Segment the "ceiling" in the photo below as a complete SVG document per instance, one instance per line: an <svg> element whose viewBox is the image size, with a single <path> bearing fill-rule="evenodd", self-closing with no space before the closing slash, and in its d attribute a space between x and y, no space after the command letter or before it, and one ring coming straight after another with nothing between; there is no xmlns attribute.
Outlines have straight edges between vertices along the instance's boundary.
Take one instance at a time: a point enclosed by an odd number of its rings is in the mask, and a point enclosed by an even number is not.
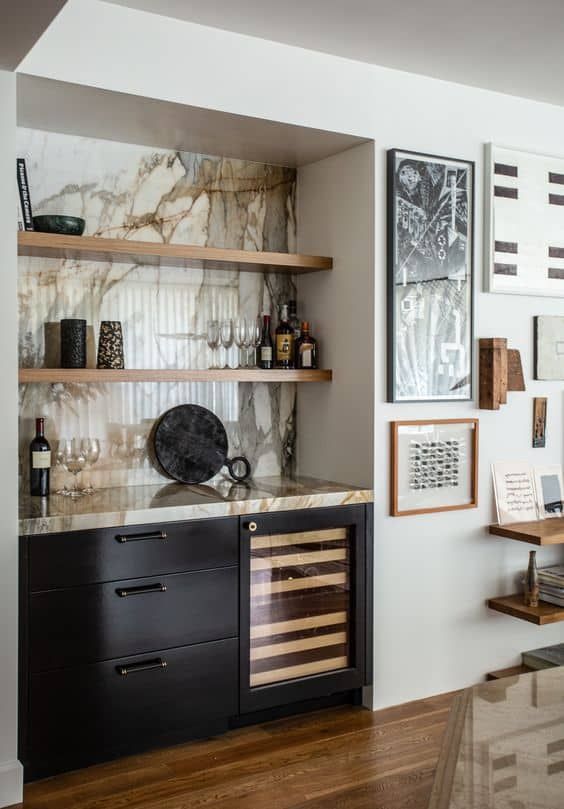
<svg viewBox="0 0 564 809"><path fill-rule="evenodd" d="M116 4L367 62L506 93L564 105L564 0L385 0L235 0L109 0Z"/></svg>
<svg viewBox="0 0 564 809"><path fill-rule="evenodd" d="M64 5L67 0L9 0L1 3L0 38L0 69L14 70Z"/></svg>

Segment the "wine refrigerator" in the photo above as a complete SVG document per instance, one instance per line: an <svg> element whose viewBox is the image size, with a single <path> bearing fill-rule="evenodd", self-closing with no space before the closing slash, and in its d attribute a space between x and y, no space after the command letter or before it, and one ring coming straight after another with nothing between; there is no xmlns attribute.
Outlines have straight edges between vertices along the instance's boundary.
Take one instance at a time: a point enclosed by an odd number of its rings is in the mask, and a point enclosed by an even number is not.
<svg viewBox="0 0 564 809"><path fill-rule="evenodd" d="M364 506L341 507L262 514L241 519L241 593L240 638L241 712L248 712L355 689L367 683L367 626L371 624L368 614L370 607L368 595L367 544L366 515Z"/></svg>

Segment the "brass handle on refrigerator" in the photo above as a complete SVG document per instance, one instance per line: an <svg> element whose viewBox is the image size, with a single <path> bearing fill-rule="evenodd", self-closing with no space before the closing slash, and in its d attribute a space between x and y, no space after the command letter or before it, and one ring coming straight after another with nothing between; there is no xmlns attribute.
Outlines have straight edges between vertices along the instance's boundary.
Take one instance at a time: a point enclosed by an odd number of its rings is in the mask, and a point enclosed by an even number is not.
<svg viewBox="0 0 564 809"><path fill-rule="evenodd" d="M119 534L115 536L116 541L122 544L128 542L149 540L156 539L165 540L167 539L167 535L165 531L156 531L154 532L131 534Z"/></svg>

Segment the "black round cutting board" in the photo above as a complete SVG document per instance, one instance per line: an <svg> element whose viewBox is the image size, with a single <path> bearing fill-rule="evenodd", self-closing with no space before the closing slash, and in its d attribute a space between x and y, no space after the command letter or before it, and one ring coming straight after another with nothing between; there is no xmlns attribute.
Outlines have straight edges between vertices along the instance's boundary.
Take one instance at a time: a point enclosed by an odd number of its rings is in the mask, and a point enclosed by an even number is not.
<svg viewBox="0 0 564 809"><path fill-rule="evenodd" d="M227 466L232 477L237 480L243 480L250 475L250 466L246 458L238 457L231 460L227 460L228 444L227 436L224 426L214 413L203 407L191 404L185 404L173 408L163 414L157 423L154 433L154 446L156 458L165 473L179 482L190 484L202 483L215 476L223 466ZM237 475L233 465L242 463L246 472L242 475Z"/></svg>

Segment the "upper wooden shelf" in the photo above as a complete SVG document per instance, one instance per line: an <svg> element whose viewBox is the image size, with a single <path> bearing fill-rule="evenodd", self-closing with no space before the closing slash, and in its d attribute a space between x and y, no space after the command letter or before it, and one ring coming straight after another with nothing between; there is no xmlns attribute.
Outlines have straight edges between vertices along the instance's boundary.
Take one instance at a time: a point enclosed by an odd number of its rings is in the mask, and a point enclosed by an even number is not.
<svg viewBox="0 0 564 809"><path fill-rule="evenodd" d="M260 252L216 248L193 245L169 244L85 236L70 236L27 231L18 233L18 255L90 261L119 262L154 266L237 270L250 272L307 273L332 269L333 263L332 258L288 253Z"/></svg>
<svg viewBox="0 0 564 809"><path fill-rule="evenodd" d="M537 607L529 607L524 604L524 598L523 594L518 594L502 597L489 599L487 603L488 607L493 610L539 625L545 625L562 621L564 620L564 607L550 604L546 602L540 601Z"/></svg>
<svg viewBox="0 0 564 809"><path fill-rule="evenodd" d="M281 369L265 370L251 368L198 370L184 369L127 369L123 370L101 369L70 369L24 368L19 370L19 383L90 383L121 382L294 382L298 383L327 382L332 380L332 370L285 370Z"/></svg>
<svg viewBox="0 0 564 809"><path fill-rule="evenodd" d="M541 546L542 545L564 544L564 518L558 517L530 522L516 523L504 525L493 524L489 526L489 533L508 538Z"/></svg>

